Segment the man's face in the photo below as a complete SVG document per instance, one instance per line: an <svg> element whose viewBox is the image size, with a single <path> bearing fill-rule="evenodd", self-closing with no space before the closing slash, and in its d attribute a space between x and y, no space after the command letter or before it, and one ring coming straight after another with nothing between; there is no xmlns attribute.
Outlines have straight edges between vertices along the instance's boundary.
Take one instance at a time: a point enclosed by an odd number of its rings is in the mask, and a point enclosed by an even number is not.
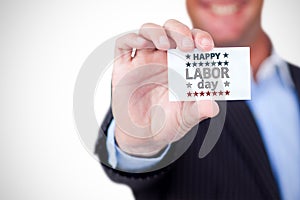
<svg viewBox="0 0 300 200"><path fill-rule="evenodd" d="M187 0L187 9L192 21L194 27L204 30L210 33L214 39L216 46L240 46L249 45L254 42L258 34L261 30L261 15L263 0Z"/></svg>

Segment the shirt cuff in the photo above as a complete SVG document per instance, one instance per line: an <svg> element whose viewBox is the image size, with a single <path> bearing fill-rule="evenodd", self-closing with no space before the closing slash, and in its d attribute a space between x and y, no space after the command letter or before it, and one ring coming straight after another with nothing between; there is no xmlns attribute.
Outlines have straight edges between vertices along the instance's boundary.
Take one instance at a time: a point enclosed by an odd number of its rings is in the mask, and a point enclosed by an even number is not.
<svg viewBox="0 0 300 200"><path fill-rule="evenodd" d="M114 138L115 124L115 120L112 120L108 130L106 144L108 152L108 161L110 165L114 168L118 167L118 169L130 172L142 172L146 171L161 161L168 151L170 147L170 143L159 157L151 158L144 158L132 156L126 153L119 148L116 144Z"/></svg>

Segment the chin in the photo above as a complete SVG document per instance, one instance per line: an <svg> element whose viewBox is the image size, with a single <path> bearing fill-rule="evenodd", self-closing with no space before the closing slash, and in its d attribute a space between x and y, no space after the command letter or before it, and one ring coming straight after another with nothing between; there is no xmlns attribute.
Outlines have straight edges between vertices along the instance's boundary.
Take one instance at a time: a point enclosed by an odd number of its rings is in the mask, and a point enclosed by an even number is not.
<svg viewBox="0 0 300 200"><path fill-rule="evenodd" d="M240 46L244 46L241 41L240 39L232 38L224 37L220 37L222 38L214 38L215 46L218 47L231 47Z"/></svg>
<svg viewBox="0 0 300 200"><path fill-rule="evenodd" d="M231 32L224 33L226 32L219 32L215 33L211 32L211 34L212 36L216 47L227 47L240 46L244 46L246 45L246 41L244 41L243 36L244 35L236 32L233 33Z"/></svg>

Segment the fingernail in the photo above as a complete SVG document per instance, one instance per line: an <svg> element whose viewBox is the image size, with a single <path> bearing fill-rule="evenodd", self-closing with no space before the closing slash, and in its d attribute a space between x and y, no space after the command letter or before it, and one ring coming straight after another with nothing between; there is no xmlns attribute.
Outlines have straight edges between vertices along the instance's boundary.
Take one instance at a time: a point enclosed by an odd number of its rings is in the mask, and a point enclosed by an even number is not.
<svg viewBox="0 0 300 200"><path fill-rule="evenodd" d="M159 41L160 44L164 45L168 45L169 43L169 41L167 37L165 36L160 36Z"/></svg>
<svg viewBox="0 0 300 200"><path fill-rule="evenodd" d="M182 43L183 46L186 47L193 47L194 45L193 39L192 41L190 38L183 38Z"/></svg>
<svg viewBox="0 0 300 200"><path fill-rule="evenodd" d="M213 46L213 44L212 40L211 40L207 38L202 38L200 42L200 45L203 46Z"/></svg>

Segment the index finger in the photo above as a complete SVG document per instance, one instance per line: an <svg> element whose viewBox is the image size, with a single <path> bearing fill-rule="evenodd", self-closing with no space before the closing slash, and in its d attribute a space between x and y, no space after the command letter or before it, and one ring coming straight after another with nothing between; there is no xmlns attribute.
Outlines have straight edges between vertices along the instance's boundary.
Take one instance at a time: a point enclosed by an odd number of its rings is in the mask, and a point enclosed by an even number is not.
<svg viewBox="0 0 300 200"><path fill-rule="evenodd" d="M192 51L195 47L192 34L190 28L184 24L176 20L172 19L167 21L166 22L164 25L165 30L168 36L169 37L173 40L175 41L177 48L183 51Z"/></svg>

